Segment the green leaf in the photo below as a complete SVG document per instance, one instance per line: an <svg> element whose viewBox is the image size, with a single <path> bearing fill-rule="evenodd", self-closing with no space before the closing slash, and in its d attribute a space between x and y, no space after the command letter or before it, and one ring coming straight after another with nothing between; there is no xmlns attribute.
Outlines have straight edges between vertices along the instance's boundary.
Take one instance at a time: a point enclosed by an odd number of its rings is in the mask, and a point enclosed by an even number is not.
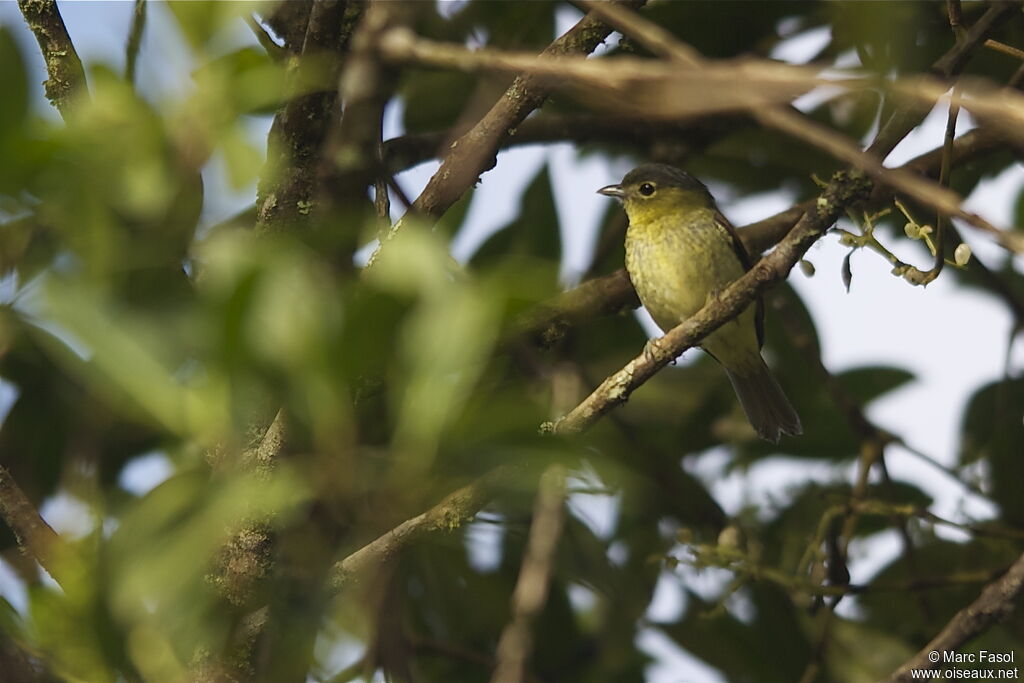
<svg viewBox="0 0 1024 683"><path fill-rule="evenodd" d="M254 9L259 10L259 3L251 2L194 2L183 0L175 0L167 4L177 20L179 28L192 47L198 51L215 48L214 39L225 35L220 32L231 22L241 22L243 16Z"/></svg>
<svg viewBox="0 0 1024 683"><path fill-rule="evenodd" d="M557 216L548 167L545 165L530 183L523 196L519 215L491 236L472 257L472 265L482 267L492 266L502 262L518 267L529 267L539 262L550 271L548 283L553 291L561 254L561 241Z"/></svg>
<svg viewBox="0 0 1024 683"><path fill-rule="evenodd" d="M995 381L978 389L971 398L965 412L961 428L960 461L964 465L986 460L988 464L992 498L999 504L1003 518L1018 526L1024 526L1024 498L1020 494L1020 482L1024 480L1024 422L1021 408L1024 404L1024 379Z"/></svg>
<svg viewBox="0 0 1024 683"><path fill-rule="evenodd" d="M405 105L403 109L403 125L406 133L410 134L445 129L453 125L464 111L473 89L474 77L460 72L408 70L401 88L402 99Z"/></svg>
<svg viewBox="0 0 1024 683"><path fill-rule="evenodd" d="M778 22L788 16L813 17L816 13L814 4L796 0L761 2L754 0L745 0L722 3L696 2L672 2L652 3L643 9L646 16L670 31L708 57L729 57L756 50L763 44L774 44ZM815 23L821 20L811 19Z"/></svg>

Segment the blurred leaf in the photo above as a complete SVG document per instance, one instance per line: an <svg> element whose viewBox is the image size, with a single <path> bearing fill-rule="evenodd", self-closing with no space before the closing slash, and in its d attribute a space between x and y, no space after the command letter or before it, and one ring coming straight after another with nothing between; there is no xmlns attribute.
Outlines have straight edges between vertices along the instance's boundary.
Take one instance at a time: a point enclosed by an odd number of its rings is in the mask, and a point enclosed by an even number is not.
<svg viewBox="0 0 1024 683"><path fill-rule="evenodd" d="M454 124L464 110L473 91L474 77L463 73L451 71L414 71L409 73L402 85L403 115L403 125L406 133L411 134L448 128Z"/></svg>
<svg viewBox="0 0 1024 683"><path fill-rule="evenodd" d="M528 186L523 196L519 216L490 236L472 257L472 264L482 269L495 266L499 262L504 261L516 264L540 261L550 269L550 285L554 290L554 282L561 254L561 243L558 219L548 169L546 165L541 169Z"/></svg>
<svg viewBox="0 0 1024 683"><path fill-rule="evenodd" d="M999 504L1003 518L1017 526L1024 526L1024 501L1016 484L1024 479L1024 459L1020 458L1024 450L1024 379L998 381L979 388L970 399L962 423L959 461L965 465L981 461L988 462L992 498Z"/></svg>
<svg viewBox="0 0 1024 683"><path fill-rule="evenodd" d="M977 597L983 583L987 583L986 572L994 572L1010 564L1020 553L998 541L987 539L974 540L967 543L954 543L930 537L916 542L913 555L902 554L872 577L872 583L893 586L910 581L935 579L967 572L977 575L980 580L952 584L928 590L926 594L910 590L870 591L857 597L871 624L880 631L913 643L923 643L932 637L938 627L946 623L957 612ZM928 605L927 612L922 611L922 602Z"/></svg>
<svg viewBox="0 0 1024 683"><path fill-rule="evenodd" d="M272 475L233 474L231 478L212 480L202 471L184 471L166 481L123 512L120 525L109 541L113 578L113 608L120 618L127 620L145 620L155 612L166 611L164 619L176 614L187 618L188 612L201 610L201 603L212 598L203 582L217 553L230 535L257 520L274 520L281 525L288 519L278 514L292 511L305 500L305 487L289 469L282 466L275 469ZM178 610L179 604L191 604L190 610Z"/></svg>
<svg viewBox="0 0 1024 683"><path fill-rule="evenodd" d="M389 245L387 253L367 275L376 286L408 294L417 294L420 300L415 312L403 326L399 340L400 366L393 369L395 382L403 388L398 409L399 421L396 426L395 445L399 452L412 453L429 460L443 430L461 410L482 370L486 356L494 341L497 318L487 293L462 277L451 274L452 260L446 246L434 235L408 225Z"/></svg>
<svg viewBox="0 0 1024 683"><path fill-rule="evenodd" d="M916 648L899 638L883 630L874 628L853 620L838 618L833 621L830 632L831 644L835 649L832 656L828 658L828 667L834 680L841 680L851 683L870 683L884 679L897 669L916 652Z"/></svg>
<svg viewBox="0 0 1024 683"><path fill-rule="evenodd" d="M880 74L901 73L926 70L954 41L943 6L898 0L873 6L854 1L835 2L828 5L836 50L855 48L864 66Z"/></svg>
<svg viewBox="0 0 1024 683"><path fill-rule="evenodd" d="M272 114L283 101L285 94L285 68L274 62L262 48L247 46L220 56L204 64L192 74L202 94L228 106L224 110L210 113L215 117L231 119L240 114ZM323 78L310 78L311 82L305 85L311 89L321 86L320 80L326 80L327 67L323 67ZM309 77L317 70L307 63L305 74Z"/></svg>
<svg viewBox="0 0 1024 683"><path fill-rule="evenodd" d="M40 337L73 373L79 374L92 388L131 413L141 412L171 432L196 437L202 442L211 444L226 432L228 409L225 389L219 377L173 364L177 350L170 347L160 333L129 312L118 310L97 291L91 291L80 283L51 278L46 283L47 313L64 335L71 335L72 345L66 346L47 336Z"/></svg>
<svg viewBox="0 0 1024 683"><path fill-rule="evenodd" d="M262 10L260 2L246 1L225 3L213 2L194 2L183 0L174 0L167 4L178 23L179 27L193 49L198 51L210 49L215 51L218 46L212 43L216 37L227 38L222 32L230 25L237 22L241 29L246 31L241 19L250 12Z"/></svg>
<svg viewBox="0 0 1024 683"><path fill-rule="evenodd" d="M718 669L731 681L757 681L761 683L790 682L799 680L811 653L811 645L805 633L801 615L781 589L769 585L753 584L747 589L754 608L752 618L741 620L728 611L718 611L691 591L687 591L687 609L685 617L679 623L660 625L661 629L681 647ZM772 663L769 668L764 665L768 660Z"/></svg>
<svg viewBox="0 0 1024 683"><path fill-rule="evenodd" d="M17 44L6 26L0 25L0 82L4 83L4 97L0 105L0 151L9 152L14 138L22 129L28 112L28 85L24 63ZM10 159L5 152L4 159Z"/></svg>
<svg viewBox="0 0 1024 683"><path fill-rule="evenodd" d="M555 12L559 4L552 0L542 0L526 3L492 2L488 0L470 0L455 17L455 23L460 26L472 27L475 33L486 37L488 46L510 49L518 48L543 47L555 38Z"/></svg>
<svg viewBox="0 0 1024 683"><path fill-rule="evenodd" d="M695 2L675 2L653 3L643 9L643 13L650 19L668 29L707 57L733 57L737 55L756 51L763 42L774 44L778 22L785 17L813 17L816 13L816 3L794 0L778 1L769 3L748 0L723 3ZM820 20L812 19L815 24Z"/></svg>

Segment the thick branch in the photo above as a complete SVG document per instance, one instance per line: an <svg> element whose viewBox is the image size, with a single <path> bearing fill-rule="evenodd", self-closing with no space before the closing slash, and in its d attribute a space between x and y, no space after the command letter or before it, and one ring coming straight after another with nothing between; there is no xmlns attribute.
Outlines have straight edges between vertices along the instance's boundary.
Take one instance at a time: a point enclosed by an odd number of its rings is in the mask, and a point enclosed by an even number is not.
<svg viewBox="0 0 1024 683"><path fill-rule="evenodd" d="M942 653L955 650L1012 613L1024 590L1024 555L1022 555L1002 577L985 587L980 596L972 603L957 613L938 635L887 679L891 683L899 683L915 679L911 671L934 669L942 659ZM928 655L934 652L940 653L937 661L932 661Z"/></svg>
<svg viewBox="0 0 1024 683"><path fill-rule="evenodd" d="M339 51L344 45L342 28L346 5L343 0L317 0L310 11L301 54L288 77L292 95L275 117L268 139L267 165L258 189L257 208L257 230L263 232L296 230L307 224L317 193L317 170L323 145L337 106L336 74L341 65ZM329 62L329 79L320 83L309 82L320 69L315 60L324 58Z"/></svg>
<svg viewBox="0 0 1024 683"><path fill-rule="evenodd" d="M61 573L56 561L58 550L62 545L62 540L58 535L41 516L6 468L0 466L0 514L15 535L22 551L33 558L60 584Z"/></svg>
<svg viewBox="0 0 1024 683"><path fill-rule="evenodd" d="M35 36L40 47L46 66L48 78L44 83L46 97L60 113L63 118L67 121L74 98L79 92L86 93L86 81L84 69L71 40L57 6L56 0L18 0L19 7L29 27Z"/></svg>

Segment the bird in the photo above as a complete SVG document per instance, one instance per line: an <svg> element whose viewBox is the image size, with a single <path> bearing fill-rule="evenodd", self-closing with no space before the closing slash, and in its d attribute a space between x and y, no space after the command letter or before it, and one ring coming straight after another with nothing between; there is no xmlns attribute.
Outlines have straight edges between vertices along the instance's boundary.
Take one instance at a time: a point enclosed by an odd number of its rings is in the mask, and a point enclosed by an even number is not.
<svg viewBox="0 0 1024 683"><path fill-rule="evenodd" d="M629 220L625 241L625 266L638 297L659 327L667 332L690 317L751 268L751 260L734 227L721 212L708 188L692 175L671 165L648 163L629 171L620 183L600 188L597 193L620 200ZM700 346L724 368L750 424L761 439L777 444L781 434L802 435L801 420L759 352L763 343L763 307L760 299L703 339Z"/></svg>

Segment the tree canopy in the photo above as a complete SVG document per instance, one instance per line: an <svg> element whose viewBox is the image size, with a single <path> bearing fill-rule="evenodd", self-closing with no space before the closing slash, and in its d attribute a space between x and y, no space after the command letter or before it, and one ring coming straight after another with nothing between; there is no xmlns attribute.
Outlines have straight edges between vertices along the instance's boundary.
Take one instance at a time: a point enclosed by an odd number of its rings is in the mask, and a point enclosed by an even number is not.
<svg viewBox="0 0 1024 683"><path fill-rule="evenodd" d="M1024 149L1024 19L1020 2L755 2L307 0L98 4L87 22L127 16L122 64L87 56L55 0L24 0L0 17L0 513L0 678L6 681L496 681L904 681L929 668L951 677L1016 666L978 653L1011 653L1023 641L1024 378L1015 341L1024 321L1023 200L1008 223L963 201L1021 162ZM755 265L692 318L650 344L622 261L626 216L610 201L588 235L561 207L578 205L545 164L531 178L508 223L481 233L482 192L520 147L567 144L584 160L618 169L649 160L686 168L722 197L781 196L788 208L737 229ZM942 458L924 451L893 426L930 419L930 405L880 424L871 405L916 380L900 362L831 368L819 342L822 322L791 280L814 276L860 287L863 263L885 263L886 277L933 298L969 292L1012 320L1001 378L974 383ZM805 433L773 444L757 439L715 360L690 348L761 297L767 310L764 354L801 415ZM937 472L954 494L975 504L939 510L930 491L892 464L909 461ZM895 164L889 155L935 111L947 124L922 155ZM785 465L784 485L756 500L720 486L726 476L746 487L762 464ZM900 330L899 345L947 347L960 321L949 316L940 339ZM808 249L829 241L847 251L839 269L814 268ZM185 69L181 85L159 89L148 79ZM186 68L159 50L178 39ZM582 265L567 252L570 240L587 243ZM245 198L243 210L224 216L228 196ZM430 179L415 188L408 171L427 168ZM851 347L879 332L846 331Z"/></svg>

